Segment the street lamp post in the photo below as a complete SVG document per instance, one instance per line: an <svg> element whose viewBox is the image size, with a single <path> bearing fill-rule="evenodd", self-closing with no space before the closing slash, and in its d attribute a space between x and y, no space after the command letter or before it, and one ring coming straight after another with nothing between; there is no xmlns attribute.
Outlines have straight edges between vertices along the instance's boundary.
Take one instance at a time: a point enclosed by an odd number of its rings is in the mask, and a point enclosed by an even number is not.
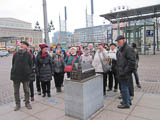
<svg viewBox="0 0 160 120"><path fill-rule="evenodd" d="M44 41L49 47L50 45L49 37L48 30L48 24L47 11L47 7L46 0L43 0L43 8L44 22L44 31L45 37Z"/></svg>

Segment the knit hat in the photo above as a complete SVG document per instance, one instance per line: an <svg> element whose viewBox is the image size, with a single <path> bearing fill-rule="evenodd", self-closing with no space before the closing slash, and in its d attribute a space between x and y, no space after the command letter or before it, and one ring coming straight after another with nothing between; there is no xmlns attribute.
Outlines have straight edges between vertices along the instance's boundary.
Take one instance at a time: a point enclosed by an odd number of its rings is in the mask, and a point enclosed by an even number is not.
<svg viewBox="0 0 160 120"><path fill-rule="evenodd" d="M49 47L45 44L40 44L39 46L42 51L43 48L47 48Z"/></svg>

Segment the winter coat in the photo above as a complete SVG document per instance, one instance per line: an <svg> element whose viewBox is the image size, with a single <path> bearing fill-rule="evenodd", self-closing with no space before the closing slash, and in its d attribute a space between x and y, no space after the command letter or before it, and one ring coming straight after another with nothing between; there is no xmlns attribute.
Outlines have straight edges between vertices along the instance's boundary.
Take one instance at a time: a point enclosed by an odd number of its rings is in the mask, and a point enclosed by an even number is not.
<svg viewBox="0 0 160 120"><path fill-rule="evenodd" d="M53 66L53 72L58 73L63 73L64 71L64 58L63 54L54 54L52 58Z"/></svg>
<svg viewBox="0 0 160 120"><path fill-rule="evenodd" d="M72 65L73 61L74 60L74 63L79 63L79 57L77 55L73 55L71 54L67 56L66 55L65 61L65 65ZM74 59L75 58L75 61Z"/></svg>
<svg viewBox="0 0 160 120"><path fill-rule="evenodd" d="M85 62L92 63L92 56L89 54L84 54L81 56L82 62L87 63Z"/></svg>
<svg viewBox="0 0 160 120"><path fill-rule="evenodd" d="M102 63L101 63L100 57L101 57L102 60L104 60L106 58L106 59L108 58L108 52L105 49L103 49L103 53L98 50L97 50L93 60L94 59L92 63L92 66L95 68L95 72L99 72L101 73L104 72L102 67ZM99 57L99 56L101 56ZM104 58L104 57L106 57ZM104 54L104 55L103 54Z"/></svg>
<svg viewBox="0 0 160 120"><path fill-rule="evenodd" d="M19 50L18 52L14 53L12 60L11 76L11 78L9 78L15 82L20 82L29 81L30 79L30 75L32 71L32 58L30 54L27 50L25 51Z"/></svg>
<svg viewBox="0 0 160 120"><path fill-rule="evenodd" d="M52 72L53 74L52 68L53 68L52 64L52 60L51 56L47 53L47 56L45 58L41 58L42 51L41 53L40 51L37 56L36 61L37 74L39 75L40 79L40 81L48 81L52 80Z"/></svg>
<svg viewBox="0 0 160 120"><path fill-rule="evenodd" d="M117 49L112 50L114 51L110 50L109 49L108 55L111 60L111 66L112 68L111 67L112 72L116 72L116 65L117 59L116 55L117 53Z"/></svg>
<svg viewBox="0 0 160 120"><path fill-rule="evenodd" d="M90 49L90 54L92 57L93 60L96 52L94 49Z"/></svg>
<svg viewBox="0 0 160 120"><path fill-rule="evenodd" d="M117 72L119 80L126 80L130 77L131 73L135 70L136 60L135 53L131 47L127 45L129 44L126 43L118 50L117 55Z"/></svg>
<svg viewBox="0 0 160 120"><path fill-rule="evenodd" d="M35 67L35 57L33 53L30 53L32 57L32 73L30 75L30 81L35 81L36 68Z"/></svg>
<svg viewBox="0 0 160 120"><path fill-rule="evenodd" d="M136 67L135 65L136 69L135 67L136 71L138 68L139 58L139 54L137 50L138 49L134 49L134 51L136 55Z"/></svg>

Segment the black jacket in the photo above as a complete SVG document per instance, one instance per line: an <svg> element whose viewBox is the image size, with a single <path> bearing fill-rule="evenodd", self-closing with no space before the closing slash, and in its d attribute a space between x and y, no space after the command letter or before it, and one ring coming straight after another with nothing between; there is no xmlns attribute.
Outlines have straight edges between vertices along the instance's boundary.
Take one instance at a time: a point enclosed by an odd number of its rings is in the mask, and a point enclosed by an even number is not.
<svg viewBox="0 0 160 120"><path fill-rule="evenodd" d="M18 52L13 55L12 62L11 74L11 78L9 78L15 82L19 82L28 81L30 80L30 75L32 72L32 58L29 52L20 50Z"/></svg>
<svg viewBox="0 0 160 120"><path fill-rule="evenodd" d="M136 58L135 53L131 47L127 45L129 44L126 43L118 50L117 55L117 69L118 79L120 80L124 80L128 79L128 76L132 74L131 73L135 70L136 61Z"/></svg>
<svg viewBox="0 0 160 120"><path fill-rule="evenodd" d="M34 57L33 53L30 53L32 57L32 72L30 76L30 81L35 81L36 68L35 67L35 55Z"/></svg>
<svg viewBox="0 0 160 120"><path fill-rule="evenodd" d="M51 56L47 53L47 57L43 58L41 58L41 54L43 53L39 52L36 58L36 66L37 74L39 75L40 79L40 81L48 81L52 80L52 72L53 74L52 67L52 60Z"/></svg>
<svg viewBox="0 0 160 120"><path fill-rule="evenodd" d="M53 58L52 62L53 60L53 72L58 73L64 73L64 59L63 54L57 55L59 54L54 54L52 60Z"/></svg>

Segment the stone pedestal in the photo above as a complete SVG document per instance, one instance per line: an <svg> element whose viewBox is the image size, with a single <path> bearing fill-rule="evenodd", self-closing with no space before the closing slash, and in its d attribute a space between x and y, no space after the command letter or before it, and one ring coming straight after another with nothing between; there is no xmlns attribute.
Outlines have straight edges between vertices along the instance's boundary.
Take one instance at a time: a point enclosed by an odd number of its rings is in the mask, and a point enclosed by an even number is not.
<svg viewBox="0 0 160 120"><path fill-rule="evenodd" d="M97 111L104 106L103 91L103 76L101 75L95 75L95 76L85 79L82 81L78 82L70 80L65 80L64 88L65 94L64 103L65 101L65 113L66 115L74 117L82 120L86 120L93 114Z"/></svg>

